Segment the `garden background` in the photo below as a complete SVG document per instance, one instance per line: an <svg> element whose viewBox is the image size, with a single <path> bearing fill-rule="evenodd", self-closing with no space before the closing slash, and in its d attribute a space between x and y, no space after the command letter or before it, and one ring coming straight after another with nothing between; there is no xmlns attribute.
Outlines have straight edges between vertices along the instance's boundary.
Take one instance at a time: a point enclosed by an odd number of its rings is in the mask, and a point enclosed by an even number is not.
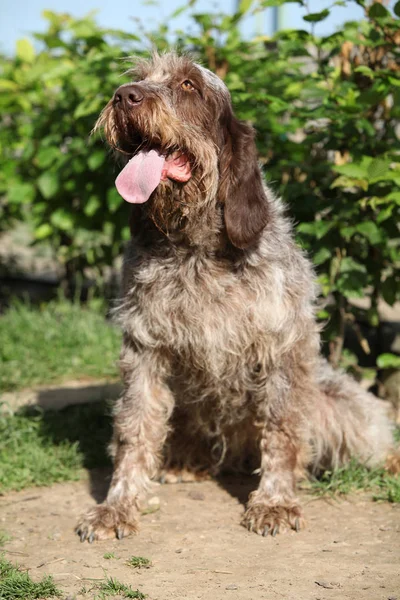
<svg viewBox="0 0 400 600"><path fill-rule="evenodd" d="M85 477L85 471L109 465L105 449L111 433L108 403L68 407L60 412L44 411L43 405L16 410L22 397L46 399L55 385L59 406L66 404L64 385L82 387L90 394L99 380L118 384L117 360L121 335L110 320L110 307L117 296L122 249L128 237L128 207L115 190L114 183L118 170L100 135L90 136L94 122L118 85L129 79L123 74L133 61L129 56L148 56L152 49L185 51L223 78L229 88L237 115L255 125L261 166L269 186L283 197L294 223L297 240L313 260L321 292L319 318L323 323L323 350L331 362L352 372L362 383L393 403L395 417L400 403L400 1L333 0L330 6L314 13L306 0L241 0L235 12L202 12L195 2L188 2L163 24L152 27L138 19L124 31L100 27L94 15L83 18L46 11L47 31L19 40L14 55L0 55L0 495L31 486L41 486ZM310 483L310 494L346 494L353 490L371 490L374 499L400 503L400 481L379 469L369 471L354 462L349 467ZM284 6L287 11L296 4L304 10L298 29L281 29L273 35L249 35L242 26L246 19ZM39 590L4 558L0 558L0 598L35 598L57 593L46 579ZM363 20L346 22L338 31L322 37L318 29L337 9L356 5L363 10ZM118 593L123 597L143 597L109 579L96 586L99 599ZM12 542L13 532L0 526L0 546ZM184 15L188 26L180 29L173 24ZM24 596L15 595L15 580L23 591Z"/></svg>

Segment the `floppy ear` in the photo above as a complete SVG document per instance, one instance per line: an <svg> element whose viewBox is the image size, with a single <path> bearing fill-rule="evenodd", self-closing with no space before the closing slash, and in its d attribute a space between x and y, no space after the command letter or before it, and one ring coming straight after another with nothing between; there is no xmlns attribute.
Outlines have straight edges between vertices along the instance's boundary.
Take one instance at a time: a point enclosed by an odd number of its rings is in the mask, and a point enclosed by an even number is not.
<svg viewBox="0 0 400 600"><path fill-rule="evenodd" d="M235 118L230 108L225 116L223 125L224 137L219 164L220 172L219 199L224 207L224 215L227 234L233 245L242 249L249 247L257 241L268 220L268 208L267 199L263 188L260 170L258 165L256 148L254 140L255 132L251 126Z"/></svg>

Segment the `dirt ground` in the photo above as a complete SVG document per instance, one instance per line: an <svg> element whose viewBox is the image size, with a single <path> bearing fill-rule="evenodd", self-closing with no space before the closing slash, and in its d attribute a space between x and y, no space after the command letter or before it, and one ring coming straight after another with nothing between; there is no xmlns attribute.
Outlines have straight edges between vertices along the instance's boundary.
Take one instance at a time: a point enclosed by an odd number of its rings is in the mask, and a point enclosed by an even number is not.
<svg viewBox="0 0 400 600"><path fill-rule="evenodd" d="M92 473L92 481L62 484L47 488L36 488L0 497L0 527L13 536L6 546L7 557L28 569L32 578L36 580L47 574L51 574L68 599L95 598L94 590L82 596L80 592L83 586L89 589L108 574L148 595L149 600L185 599L288 600L400 600L400 506L373 503L367 496L352 496L346 500L330 501L303 496L308 528L300 533L291 532L275 537L263 538L247 531L239 525L244 500L254 483L247 480L226 479L221 482L156 486L152 502L159 500L160 509L142 517L142 529L138 536L119 541L115 540L82 544L72 530L80 512L104 494L104 473ZM126 560L133 555L147 557L153 562L152 568L137 570L125 565ZM102 555L111 551L117 558L106 560Z"/></svg>

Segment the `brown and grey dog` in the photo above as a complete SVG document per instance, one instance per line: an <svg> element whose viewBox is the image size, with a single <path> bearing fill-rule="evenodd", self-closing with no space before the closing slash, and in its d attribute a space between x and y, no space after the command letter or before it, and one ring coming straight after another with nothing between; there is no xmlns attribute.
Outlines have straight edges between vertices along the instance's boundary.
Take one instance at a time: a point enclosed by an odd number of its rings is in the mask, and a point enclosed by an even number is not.
<svg viewBox="0 0 400 600"><path fill-rule="evenodd" d="M133 207L131 222L132 238L124 258L123 297L116 314L125 334L120 362L125 389L115 408L113 444L114 472L106 501L88 511L76 527L82 541L124 536L137 531L140 503L155 476L169 482L197 480L224 469L260 473L259 488L251 494L242 524L259 535L276 534L280 527L302 528L304 521L296 495L296 480L307 471L336 468L354 457L371 466L384 461L392 444L391 426L381 402L361 389L353 379L332 369L320 356L320 338L315 319L316 288L311 264L294 242L289 220L285 217L283 205L262 182L252 128L234 117L228 89L216 75L186 58L171 53L137 64L134 82L120 87L98 120L110 145L129 160L116 181L118 190Z"/></svg>

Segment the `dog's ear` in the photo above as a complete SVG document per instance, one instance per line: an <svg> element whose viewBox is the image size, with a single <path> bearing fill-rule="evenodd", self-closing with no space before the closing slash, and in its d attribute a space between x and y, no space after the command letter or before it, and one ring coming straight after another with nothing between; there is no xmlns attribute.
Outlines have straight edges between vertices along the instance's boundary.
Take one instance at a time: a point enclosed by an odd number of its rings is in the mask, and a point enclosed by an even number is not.
<svg viewBox="0 0 400 600"><path fill-rule="evenodd" d="M228 237L234 246L243 249L253 245L258 239L268 220L268 203L263 187L261 173L258 165L256 148L254 140L255 134L254 129L249 125L236 119L230 107L222 118L222 132L220 160L219 159L220 181L218 195L219 201L223 204L225 223Z"/></svg>

